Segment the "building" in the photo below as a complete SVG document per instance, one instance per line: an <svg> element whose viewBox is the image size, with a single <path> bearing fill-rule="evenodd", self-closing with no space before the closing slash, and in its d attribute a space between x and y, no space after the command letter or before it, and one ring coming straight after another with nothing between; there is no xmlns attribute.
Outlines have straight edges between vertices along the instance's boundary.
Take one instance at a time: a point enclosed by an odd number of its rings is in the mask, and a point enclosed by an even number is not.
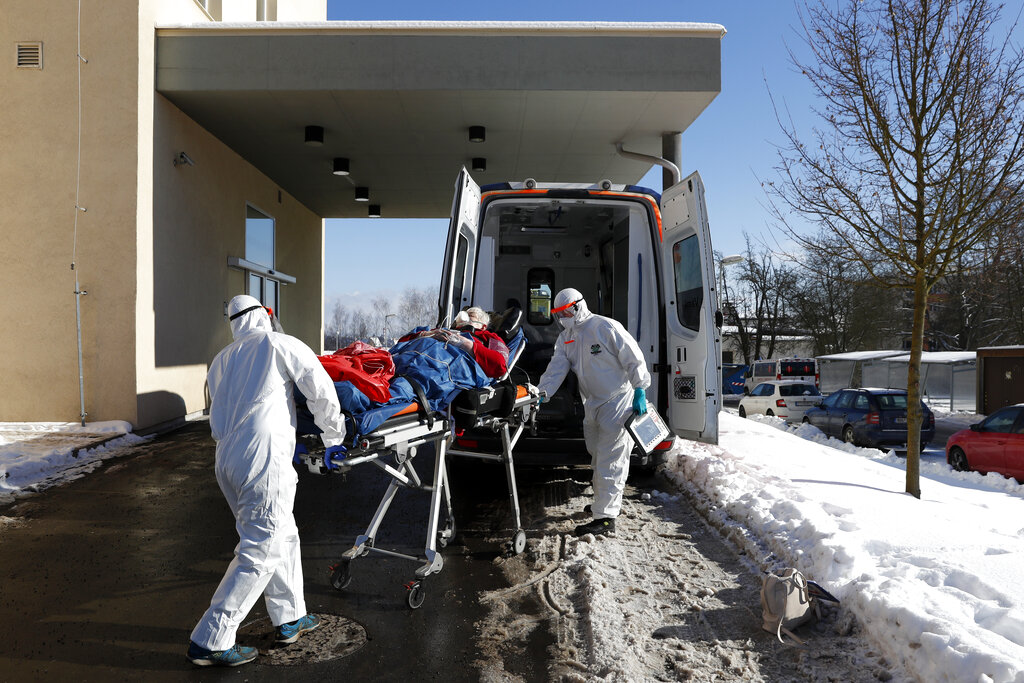
<svg viewBox="0 0 1024 683"><path fill-rule="evenodd" d="M453 182L461 165L482 166L483 183L530 176L545 180L637 182L650 165L616 154L614 144L680 162L683 131L719 92L721 26L709 24L326 22L326 0L109 0L102 2L7 0L0 32L3 44L14 46L1 70L6 102L0 110L0 128L5 134L0 169L4 206L0 226L8 247L0 257L7 323L0 335L0 351L7 361L5 389L0 395L0 421L127 420L139 431L206 410L205 376L209 361L230 339L224 307L235 294L251 293L276 309L287 331L319 350L323 331L324 218L385 213L394 217L435 217L449 214ZM355 201L367 189L370 203Z"/></svg>

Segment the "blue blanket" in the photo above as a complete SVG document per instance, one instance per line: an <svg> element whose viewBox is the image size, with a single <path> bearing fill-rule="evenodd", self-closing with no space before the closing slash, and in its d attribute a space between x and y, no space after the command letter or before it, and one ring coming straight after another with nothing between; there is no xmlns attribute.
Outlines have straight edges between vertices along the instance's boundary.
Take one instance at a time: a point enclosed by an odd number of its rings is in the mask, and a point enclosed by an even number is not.
<svg viewBox="0 0 1024 683"><path fill-rule="evenodd" d="M398 343L389 350L396 366L395 377L390 384L391 400L383 404L372 401L348 381L335 382L341 407L347 418L348 440L354 440L373 431L388 419L418 399L408 377L422 389L431 411L442 412L463 389L487 387L494 381L485 375L471 354L454 345L428 337L421 337ZM296 395L299 434L319 434L321 430L315 424L302 396ZM509 345L512 355L520 343L525 343L521 330ZM415 332L428 328L416 328Z"/></svg>

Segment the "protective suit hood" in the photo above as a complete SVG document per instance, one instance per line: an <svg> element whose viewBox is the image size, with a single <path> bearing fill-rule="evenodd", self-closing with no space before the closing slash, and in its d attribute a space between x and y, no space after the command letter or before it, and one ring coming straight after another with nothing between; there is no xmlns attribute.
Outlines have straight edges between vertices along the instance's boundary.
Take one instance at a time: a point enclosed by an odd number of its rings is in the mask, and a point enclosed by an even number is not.
<svg viewBox="0 0 1024 683"><path fill-rule="evenodd" d="M228 309L229 323L231 328L233 339L237 339L248 334L258 331L269 332L273 330L272 322L267 311L256 298L248 295L237 295L229 302ZM248 311L239 315L243 311Z"/></svg>
<svg viewBox="0 0 1024 683"><path fill-rule="evenodd" d="M570 329L578 325L587 319L592 315L582 294L577 290L573 288L566 288L556 293L552 308L556 310L570 304L574 305L574 314L572 318L556 317L564 329Z"/></svg>

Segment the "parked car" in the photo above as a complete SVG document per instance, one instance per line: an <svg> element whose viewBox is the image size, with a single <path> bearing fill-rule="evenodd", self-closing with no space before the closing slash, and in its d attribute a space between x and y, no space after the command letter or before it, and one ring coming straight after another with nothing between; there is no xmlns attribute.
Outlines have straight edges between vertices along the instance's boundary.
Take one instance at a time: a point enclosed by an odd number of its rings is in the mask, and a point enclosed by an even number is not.
<svg viewBox="0 0 1024 683"><path fill-rule="evenodd" d="M850 388L832 393L817 406L808 410L802 421L812 424L828 435L859 446L877 447L884 445L903 446L907 441L907 391L898 389ZM921 431L921 449L935 438L935 421L932 411L922 402L923 421Z"/></svg>
<svg viewBox="0 0 1024 683"><path fill-rule="evenodd" d="M822 401L822 395L813 383L785 380L777 381L760 382L752 391L741 399L739 405L739 415L744 418L749 414L761 414L783 418L790 422L801 422L806 410L815 406Z"/></svg>
<svg viewBox="0 0 1024 683"><path fill-rule="evenodd" d="M967 429L956 432L948 439L946 449L947 462L957 471L997 472L1024 481L1024 403L999 409L980 422L972 425Z"/></svg>

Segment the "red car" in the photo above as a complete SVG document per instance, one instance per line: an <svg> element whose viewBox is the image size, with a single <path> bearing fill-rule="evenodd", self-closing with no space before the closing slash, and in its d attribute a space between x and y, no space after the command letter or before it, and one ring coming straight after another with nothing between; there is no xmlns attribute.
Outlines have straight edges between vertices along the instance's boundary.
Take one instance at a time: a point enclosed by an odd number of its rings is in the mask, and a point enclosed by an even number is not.
<svg viewBox="0 0 1024 683"><path fill-rule="evenodd" d="M958 431L949 438L946 447L947 462L957 471L995 472L1024 481L1024 403L1000 409L978 423L971 425L969 429Z"/></svg>

